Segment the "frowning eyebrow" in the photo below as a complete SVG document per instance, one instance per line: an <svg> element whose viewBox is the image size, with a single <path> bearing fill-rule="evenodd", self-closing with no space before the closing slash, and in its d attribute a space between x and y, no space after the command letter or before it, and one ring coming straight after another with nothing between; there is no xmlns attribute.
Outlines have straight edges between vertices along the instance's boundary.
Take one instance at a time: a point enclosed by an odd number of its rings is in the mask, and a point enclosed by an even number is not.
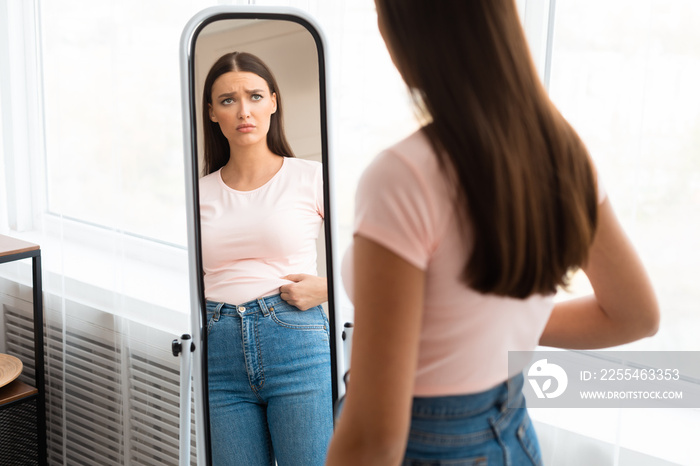
<svg viewBox="0 0 700 466"><path fill-rule="evenodd" d="M265 90L261 89L253 89L251 90L245 90L245 93L249 95L256 94L261 94L265 92ZM224 98L236 96L239 93L235 92L231 92L227 93L219 94L218 98Z"/></svg>

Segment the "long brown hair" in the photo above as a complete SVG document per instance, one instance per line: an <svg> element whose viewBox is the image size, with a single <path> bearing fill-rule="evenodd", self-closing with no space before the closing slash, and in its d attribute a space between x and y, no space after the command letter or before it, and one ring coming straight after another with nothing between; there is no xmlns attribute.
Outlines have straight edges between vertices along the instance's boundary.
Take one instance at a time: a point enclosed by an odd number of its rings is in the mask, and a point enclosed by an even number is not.
<svg viewBox="0 0 700 466"><path fill-rule="evenodd" d="M471 256L466 259L462 277L464 283L480 292L523 299L535 293L552 294L559 285L567 286L570 272L585 263L597 226L597 197L595 177L587 150L575 131L553 105L537 75L519 18L514 0L376 0L381 30L394 60L412 94L417 111L426 120L424 131L438 155L443 172L459 186L458 210L465 236L470 221L474 241Z"/></svg>
<svg viewBox="0 0 700 466"><path fill-rule="evenodd" d="M270 94L276 93L277 110L271 116L270 126L267 136L267 146L275 154L286 157L294 157L294 154L286 138L283 125L282 100L278 86L273 74L263 61L253 54L242 52L231 52L220 57L211 68L204 82L202 113L204 140L204 174L210 174L225 166L230 157L230 147L228 141L223 134L218 123L210 121L209 106L212 102L212 88L214 83L221 75L232 71L253 73L265 80L269 88Z"/></svg>

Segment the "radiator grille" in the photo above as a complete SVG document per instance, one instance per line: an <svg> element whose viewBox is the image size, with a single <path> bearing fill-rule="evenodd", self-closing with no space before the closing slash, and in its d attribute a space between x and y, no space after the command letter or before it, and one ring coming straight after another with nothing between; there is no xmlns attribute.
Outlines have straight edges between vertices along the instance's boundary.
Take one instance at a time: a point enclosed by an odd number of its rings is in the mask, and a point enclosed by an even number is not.
<svg viewBox="0 0 700 466"><path fill-rule="evenodd" d="M49 319L45 331L47 436L49 465L171 465L179 463L179 360L165 351L154 352L146 343L130 340L124 343L124 336L114 328L126 324L132 332L141 324L120 322L112 316L89 308L84 319L73 316L65 319L64 330L53 323L61 320ZM3 305L5 351L22 359L24 367L21 379L27 383L34 384L33 328L31 304L1 294ZM195 436L193 427L191 464L196 464ZM152 336L157 329L141 329ZM165 340L173 337L161 335Z"/></svg>

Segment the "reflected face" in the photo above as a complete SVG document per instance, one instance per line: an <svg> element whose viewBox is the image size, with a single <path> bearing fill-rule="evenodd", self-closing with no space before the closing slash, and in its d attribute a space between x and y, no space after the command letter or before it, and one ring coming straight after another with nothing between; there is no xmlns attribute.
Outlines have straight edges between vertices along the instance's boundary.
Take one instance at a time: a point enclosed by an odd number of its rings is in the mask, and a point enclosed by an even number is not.
<svg viewBox="0 0 700 466"><path fill-rule="evenodd" d="M212 88L211 103L208 108L211 121L218 123L231 148L240 147L240 148L266 144L266 137L270 127L271 115L275 113L277 106L275 93L271 93L266 81L256 74L249 72L242 72L232 71L222 75L214 81Z"/></svg>

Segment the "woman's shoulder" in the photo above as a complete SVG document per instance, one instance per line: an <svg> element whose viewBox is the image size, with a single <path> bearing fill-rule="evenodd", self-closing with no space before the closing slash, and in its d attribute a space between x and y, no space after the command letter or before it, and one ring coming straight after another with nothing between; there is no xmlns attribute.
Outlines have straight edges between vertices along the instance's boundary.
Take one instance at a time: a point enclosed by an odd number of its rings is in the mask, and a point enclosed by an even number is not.
<svg viewBox="0 0 700 466"><path fill-rule="evenodd" d="M393 173L400 176L400 171L405 170L409 170L417 178L432 180L433 176L439 176L439 166L437 158L433 149L423 130L419 129L413 133L384 150L371 162L367 169L369 171L383 172L387 174Z"/></svg>
<svg viewBox="0 0 700 466"><path fill-rule="evenodd" d="M298 180L298 179L306 177L313 179L317 176L320 176L322 169L322 163L317 161L294 157L285 158L284 167L286 172L293 178Z"/></svg>
<svg viewBox="0 0 700 466"><path fill-rule="evenodd" d="M390 151L402 154L411 155L422 157L433 156L433 150L423 128L420 128L389 147L386 151Z"/></svg>
<svg viewBox="0 0 700 466"><path fill-rule="evenodd" d="M212 192L212 190L218 189L220 184L220 175L219 170L204 176L199 179L199 188L200 196L203 194Z"/></svg>
<svg viewBox="0 0 700 466"><path fill-rule="evenodd" d="M199 181L200 186L203 185L211 184L216 183L220 176L220 170L216 171L206 175L202 176Z"/></svg>
<svg viewBox="0 0 700 466"><path fill-rule="evenodd" d="M312 172L319 169L322 165L322 163L318 161L295 157L285 157L285 164L288 164L292 169L304 171L310 171Z"/></svg>

